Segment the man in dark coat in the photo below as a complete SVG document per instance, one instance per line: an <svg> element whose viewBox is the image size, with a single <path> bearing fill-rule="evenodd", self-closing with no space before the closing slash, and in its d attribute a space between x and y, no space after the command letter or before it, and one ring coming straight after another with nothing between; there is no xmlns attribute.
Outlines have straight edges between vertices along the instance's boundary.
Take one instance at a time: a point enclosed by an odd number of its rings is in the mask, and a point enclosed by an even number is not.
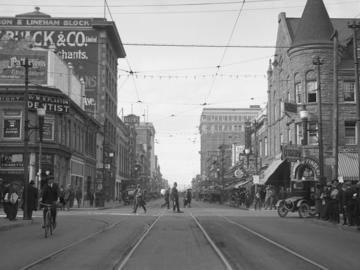
<svg viewBox="0 0 360 270"><path fill-rule="evenodd" d="M32 219L32 213L37 210L38 198L38 191L36 187L34 187L34 183L35 184L33 180L32 179L29 183L28 194L27 199L27 203L28 211L30 219ZM25 194L23 191L22 196L22 209L24 209Z"/></svg>
<svg viewBox="0 0 360 270"><path fill-rule="evenodd" d="M57 213L56 204L57 200L58 202L59 194L59 189L58 185L54 182L54 178L49 178L47 182L44 186L43 188L42 199L41 201L42 203L51 205L51 214L53 222L55 229L56 223L56 211ZM44 223L45 225L46 208L44 208L43 215Z"/></svg>
<svg viewBox="0 0 360 270"><path fill-rule="evenodd" d="M179 197L177 188L177 184L175 181L173 187L171 191L171 196L173 203L173 211L177 210L178 213L182 213L181 212L179 208Z"/></svg>

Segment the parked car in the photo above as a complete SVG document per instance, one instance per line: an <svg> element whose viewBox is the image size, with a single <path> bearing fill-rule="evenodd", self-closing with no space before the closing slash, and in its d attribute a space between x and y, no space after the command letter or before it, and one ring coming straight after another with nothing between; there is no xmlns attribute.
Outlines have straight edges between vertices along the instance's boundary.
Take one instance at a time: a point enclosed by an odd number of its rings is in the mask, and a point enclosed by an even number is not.
<svg viewBox="0 0 360 270"><path fill-rule="evenodd" d="M281 200L277 201L276 205L278 214L281 217L286 217L289 212L297 212L301 218L305 218L315 216L316 212L315 205L315 197L314 199L315 191L315 186L318 181L312 179L310 180L292 180L291 183L290 192L286 194L286 198Z"/></svg>

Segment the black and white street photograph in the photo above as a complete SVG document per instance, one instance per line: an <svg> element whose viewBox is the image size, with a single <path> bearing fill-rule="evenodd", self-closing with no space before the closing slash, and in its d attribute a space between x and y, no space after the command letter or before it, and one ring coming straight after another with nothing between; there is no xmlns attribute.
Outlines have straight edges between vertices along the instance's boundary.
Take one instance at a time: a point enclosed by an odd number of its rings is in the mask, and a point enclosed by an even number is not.
<svg viewBox="0 0 360 270"><path fill-rule="evenodd" d="M0 270L186 270L360 270L360 0L63 0L0 0Z"/></svg>

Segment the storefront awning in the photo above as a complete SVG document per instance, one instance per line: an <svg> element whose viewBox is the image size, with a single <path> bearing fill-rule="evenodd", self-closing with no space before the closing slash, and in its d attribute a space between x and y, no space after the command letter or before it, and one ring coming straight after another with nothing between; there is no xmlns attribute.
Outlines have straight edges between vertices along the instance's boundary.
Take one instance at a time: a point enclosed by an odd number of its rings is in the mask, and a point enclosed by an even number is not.
<svg viewBox="0 0 360 270"><path fill-rule="evenodd" d="M242 182L238 182L234 183L224 189L227 190L236 189L241 187L249 183L251 181L240 181Z"/></svg>
<svg viewBox="0 0 360 270"><path fill-rule="evenodd" d="M338 173L339 177L343 177L344 180L358 180L359 176L358 159L358 153L339 153L338 160Z"/></svg>
<svg viewBox="0 0 360 270"><path fill-rule="evenodd" d="M260 181L259 181L261 185L267 184L266 183L279 167L279 166L285 162L285 160L278 159L274 161L268 166L268 167L265 171L263 175L260 175Z"/></svg>

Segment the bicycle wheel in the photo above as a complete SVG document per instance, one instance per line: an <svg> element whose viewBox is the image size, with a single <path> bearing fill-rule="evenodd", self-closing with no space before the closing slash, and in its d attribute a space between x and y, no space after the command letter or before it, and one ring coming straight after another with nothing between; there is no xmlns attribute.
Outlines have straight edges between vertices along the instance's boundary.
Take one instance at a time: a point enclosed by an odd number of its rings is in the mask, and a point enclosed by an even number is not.
<svg viewBox="0 0 360 270"><path fill-rule="evenodd" d="M45 221L43 222L45 222L44 226L45 238L47 238L49 234L49 222L48 215L49 211L48 210L45 217Z"/></svg>
<svg viewBox="0 0 360 270"><path fill-rule="evenodd" d="M48 214L48 218L49 230L51 236L53 232L53 224L52 220L51 211L48 211L49 215Z"/></svg>

